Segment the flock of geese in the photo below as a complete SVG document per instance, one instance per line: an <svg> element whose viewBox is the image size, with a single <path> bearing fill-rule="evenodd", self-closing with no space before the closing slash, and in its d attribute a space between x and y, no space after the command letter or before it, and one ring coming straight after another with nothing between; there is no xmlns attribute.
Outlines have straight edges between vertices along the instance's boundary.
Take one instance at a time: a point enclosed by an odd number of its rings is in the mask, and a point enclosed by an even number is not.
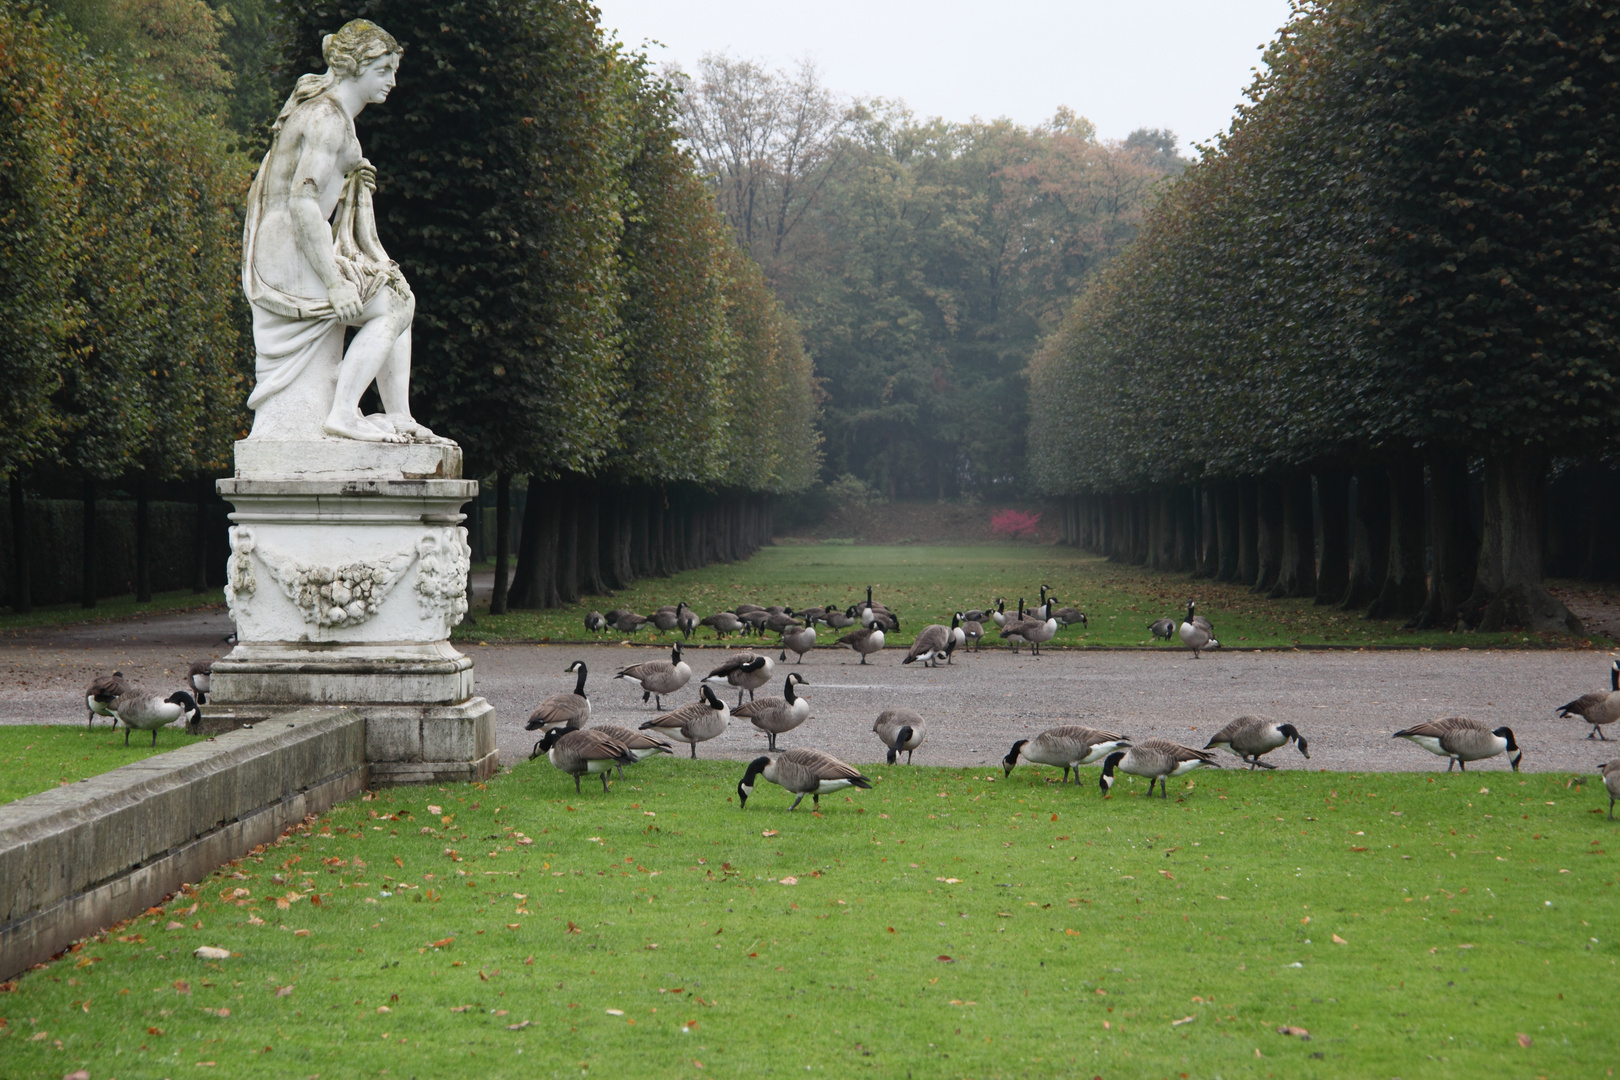
<svg viewBox="0 0 1620 1080"><path fill-rule="evenodd" d="M121 721L126 726L126 747L132 730L151 730L151 745L155 747L158 729L183 719L189 729L195 730L200 718L199 705L206 703L211 674L211 661L202 660L192 663L186 677L192 692L179 691L164 697L162 693L131 685L120 672L95 678L86 688L87 726L93 726L96 716L112 719L114 728Z"/></svg>

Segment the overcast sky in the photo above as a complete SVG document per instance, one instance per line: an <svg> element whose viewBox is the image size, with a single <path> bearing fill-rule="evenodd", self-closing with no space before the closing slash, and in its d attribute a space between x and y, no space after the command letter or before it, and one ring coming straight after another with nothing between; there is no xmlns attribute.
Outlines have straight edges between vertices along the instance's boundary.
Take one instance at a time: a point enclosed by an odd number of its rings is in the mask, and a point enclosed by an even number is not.
<svg viewBox="0 0 1620 1080"><path fill-rule="evenodd" d="M816 61L829 88L846 95L904 99L916 113L958 121L1005 116L1026 125L1045 120L1062 104L1091 119L1104 138L1122 138L1137 127L1169 127L1187 144L1207 139L1226 127L1265 45L1288 17L1288 0L817 0L801 5L719 0L597 0L603 23L632 48L648 43L653 60L693 69L704 52L724 52L787 68L806 54Z"/></svg>

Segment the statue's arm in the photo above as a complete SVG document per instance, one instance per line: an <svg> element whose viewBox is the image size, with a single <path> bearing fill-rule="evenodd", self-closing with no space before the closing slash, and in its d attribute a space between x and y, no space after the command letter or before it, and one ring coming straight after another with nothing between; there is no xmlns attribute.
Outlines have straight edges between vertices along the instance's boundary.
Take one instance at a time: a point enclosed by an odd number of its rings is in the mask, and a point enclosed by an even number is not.
<svg viewBox="0 0 1620 1080"><path fill-rule="evenodd" d="M308 125L300 142L300 151L289 194L289 206L297 248L325 285L329 299L339 320L347 322L358 318L363 307L357 288L339 273L331 237L331 228L319 202L323 184L337 179L339 153L345 132L335 124L315 122Z"/></svg>

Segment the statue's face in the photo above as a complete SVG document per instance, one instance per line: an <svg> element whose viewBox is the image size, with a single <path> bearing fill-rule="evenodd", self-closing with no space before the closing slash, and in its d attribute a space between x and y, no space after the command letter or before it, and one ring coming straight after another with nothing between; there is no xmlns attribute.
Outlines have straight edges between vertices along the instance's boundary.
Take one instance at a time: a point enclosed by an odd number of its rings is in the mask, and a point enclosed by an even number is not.
<svg viewBox="0 0 1620 1080"><path fill-rule="evenodd" d="M355 81L361 92L363 101L372 104L382 104L396 84L397 72L401 56L397 53L391 53L377 58L364 66L355 77Z"/></svg>

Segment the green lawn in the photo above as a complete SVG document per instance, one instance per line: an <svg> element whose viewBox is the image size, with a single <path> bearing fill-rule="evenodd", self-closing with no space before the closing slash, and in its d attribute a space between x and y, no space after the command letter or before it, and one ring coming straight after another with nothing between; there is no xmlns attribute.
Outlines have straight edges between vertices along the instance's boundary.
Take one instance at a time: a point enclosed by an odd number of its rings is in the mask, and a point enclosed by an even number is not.
<svg viewBox="0 0 1620 1080"><path fill-rule="evenodd" d="M1196 598L1224 645L1244 647L1401 645L1439 647L1517 647L1607 645L1606 638L1574 638L1561 634L1465 634L1401 631L1398 622L1374 622L1305 600L1268 600L1243 588L1111 563L1102 557L1052 546L859 546L822 544L768 547L739 564L713 566L663 579L647 579L611 598L591 597L576 607L488 616L486 602L475 609L477 624L458 627L454 636L461 641L533 640L554 641L586 639L582 619L587 611L626 606L646 615L660 605L684 600L702 615L743 602L794 607L832 603L844 607L862 598L869 583L876 598L901 613L902 633L889 636L889 643L909 645L916 629L933 621L949 623L951 611L992 606L996 596L1006 597L1007 611L1014 612L1020 596L1034 604L1041 584L1051 585L1063 602L1087 613L1089 625L1062 630L1053 645L1182 647L1155 642L1146 627L1158 617L1183 615L1187 598ZM635 634L609 634L612 640L673 641L680 635L644 630ZM697 640L713 642L714 632L701 627ZM824 644L839 636L821 627Z"/></svg>
<svg viewBox="0 0 1620 1080"><path fill-rule="evenodd" d="M1612 1066L1618 963L1615 829L1592 782L1487 769L1463 775L1202 772L1163 802L1127 777L1105 802L1089 768L1080 787L1056 787L1054 771L869 767L875 790L827 797L817 817L765 784L742 813L734 800L739 765L664 759L638 765L610 794L574 786L542 759L480 786L394 789L346 805L44 969L25 974L0 1001L6 1077L271 1077L800 1076L969 1077L1598 1077ZM229 960L194 959L203 944L231 950Z"/></svg>
<svg viewBox="0 0 1620 1080"><path fill-rule="evenodd" d="M0 725L0 804L97 775L127 763L194 743L203 737L188 734L181 725L173 725L158 732L156 748L152 747L150 732L131 732L129 747L124 746L124 728L112 729L107 719L97 717L95 729L74 725Z"/></svg>
<svg viewBox="0 0 1620 1080"><path fill-rule="evenodd" d="M216 588L200 594L187 589L155 593L151 602L137 603L133 594L100 600L95 608L88 609L77 603L35 607L31 612L23 614L8 611L0 614L0 631L134 617L145 614L164 614L204 608L224 607L223 593Z"/></svg>

